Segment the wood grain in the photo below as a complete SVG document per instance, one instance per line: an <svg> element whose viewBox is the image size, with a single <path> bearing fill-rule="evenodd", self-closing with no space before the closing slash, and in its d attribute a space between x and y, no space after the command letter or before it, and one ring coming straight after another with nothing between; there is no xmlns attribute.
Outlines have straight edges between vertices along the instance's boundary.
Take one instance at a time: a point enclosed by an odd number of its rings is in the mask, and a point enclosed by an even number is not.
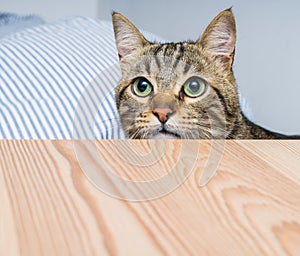
<svg viewBox="0 0 300 256"><path fill-rule="evenodd" d="M19 141L0 141L0 255L167 255L300 255L300 141L227 141L223 157L216 176L204 187L199 187L199 180L211 150L211 141L192 141L184 149L179 141L167 141L164 153L158 161L151 159L152 155L158 156L162 146L160 141L150 145L149 141L131 141L131 151L140 155L140 159L130 158L132 154L122 157L116 149L123 142L99 141L95 143L97 151L92 154L85 146L84 142L62 141ZM145 181L157 179L167 174L169 169L183 170L182 175L188 174L189 161L194 159L195 147L198 153L195 169L180 187L164 196L151 200L136 202L116 199L101 191L89 181L83 169L96 165L96 156L119 177L134 181ZM123 191L99 169L99 173L105 182L115 191ZM79 163L78 153L74 149L74 143L79 143L84 161ZM153 162L144 166L132 166L132 161L139 165L142 158ZM154 186L146 189L161 189Z"/></svg>

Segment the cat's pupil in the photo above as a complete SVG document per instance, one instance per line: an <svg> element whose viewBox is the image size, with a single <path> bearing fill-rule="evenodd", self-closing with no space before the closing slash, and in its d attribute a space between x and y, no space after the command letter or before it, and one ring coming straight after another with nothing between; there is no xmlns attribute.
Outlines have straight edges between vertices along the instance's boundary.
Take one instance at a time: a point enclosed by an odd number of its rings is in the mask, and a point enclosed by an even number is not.
<svg viewBox="0 0 300 256"><path fill-rule="evenodd" d="M194 80L192 82L191 80L189 87L192 92L197 93L199 91L200 85L198 81Z"/></svg>
<svg viewBox="0 0 300 256"><path fill-rule="evenodd" d="M139 82L137 86L138 90L141 92L145 92L147 89L149 85L148 82L142 80L140 81Z"/></svg>

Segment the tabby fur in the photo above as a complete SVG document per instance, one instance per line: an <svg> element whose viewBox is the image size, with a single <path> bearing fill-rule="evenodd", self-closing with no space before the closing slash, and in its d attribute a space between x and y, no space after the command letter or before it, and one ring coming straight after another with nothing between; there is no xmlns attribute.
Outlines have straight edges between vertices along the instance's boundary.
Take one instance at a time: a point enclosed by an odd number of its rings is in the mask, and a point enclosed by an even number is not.
<svg viewBox="0 0 300 256"><path fill-rule="evenodd" d="M136 139L176 138L187 139L279 139L300 138L296 136L288 136L270 131L250 121L241 111L235 78L233 73L232 66L234 59L236 36L235 18L230 8L216 16L199 39L195 42L164 43L150 42L144 37L132 23L119 13L113 13L112 17L115 36L120 62L122 77L116 89L116 102L122 127L129 138ZM191 78L200 79L205 85L205 91L198 97L188 97L182 87ZM151 86L151 93L145 97L141 97L133 92L133 85L137 79L146 80Z"/></svg>

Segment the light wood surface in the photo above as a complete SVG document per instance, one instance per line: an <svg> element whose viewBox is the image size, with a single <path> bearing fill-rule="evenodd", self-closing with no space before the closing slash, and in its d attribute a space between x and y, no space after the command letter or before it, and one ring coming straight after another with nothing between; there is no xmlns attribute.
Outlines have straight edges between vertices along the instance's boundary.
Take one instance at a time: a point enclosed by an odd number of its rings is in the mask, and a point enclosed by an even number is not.
<svg viewBox="0 0 300 256"><path fill-rule="evenodd" d="M177 141L168 141L165 145L165 154L157 161L142 167L134 167L117 153L115 148L123 145L109 141L100 141L96 143L97 151L91 154L83 142L75 142L81 150L80 163L73 141L0 141L0 255L155 255L300 255L300 141L226 141L225 150L216 176L204 187L199 187L199 180L211 151L211 141L190 142L186 149ZM152 200L133 202L114 198L99 190L88 178L84 169L92 167L97 156L120 177L128 180L143 181L158 179L175 165L178 170L182 168L184 176L188 172L189 164L194 159L195 147L199 154L193 170L183 184L166 195ZM150 141L135 141L130 143L132 150L141 155L141 159L146 155L152 162L149 152L163 148L160 142L155 142L151 150ZM123 190L103 174L103 181L120 194ZM99 176L104 172L99 168ZM153 189L160 190L155 185Z"/></svg>

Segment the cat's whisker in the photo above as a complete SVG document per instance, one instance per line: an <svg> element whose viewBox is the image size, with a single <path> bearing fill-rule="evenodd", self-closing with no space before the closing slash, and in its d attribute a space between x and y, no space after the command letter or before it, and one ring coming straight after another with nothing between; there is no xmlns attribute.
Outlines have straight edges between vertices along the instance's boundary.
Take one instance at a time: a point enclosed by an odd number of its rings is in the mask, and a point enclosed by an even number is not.
<svg viewBox="0 0 300 256"><path fill-rule="evenodd" d="M145 138L143 139L149 138L150 132L149 128L145 133L143 138Z"/></svg>
<svg viewBox="0 0 300 256"><path fill-rule="evenodd" d="M140 129L138 129L128 138L131 139L135 139L138 134L140 131Z"/></svg>
<svg viewBox="0 0 300 256"><path fill-rule="evenodd" d="M211 129L210 129L206 127L201 127L200 125L201 133L202 134L207 138L205 139L211 139L212 138Z"/></svg>

